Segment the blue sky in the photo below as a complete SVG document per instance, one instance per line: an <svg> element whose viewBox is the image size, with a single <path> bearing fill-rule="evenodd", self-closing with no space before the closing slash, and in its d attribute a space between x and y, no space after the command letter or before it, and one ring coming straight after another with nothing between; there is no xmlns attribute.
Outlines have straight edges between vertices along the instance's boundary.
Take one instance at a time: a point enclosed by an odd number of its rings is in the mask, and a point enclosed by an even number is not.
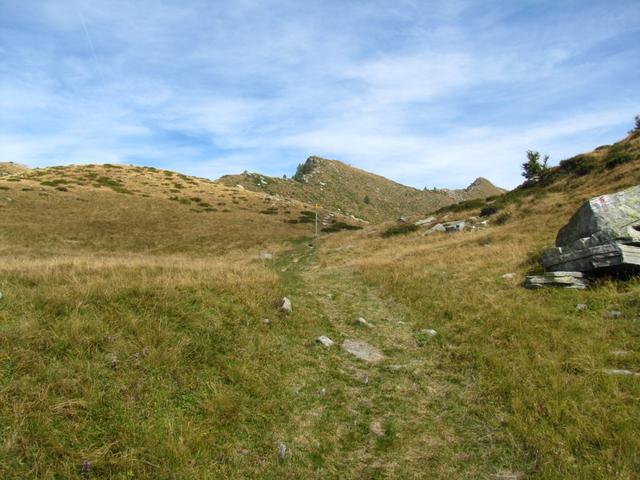
<svg viewBox="0 0 640 480"><path fill-rule="evenodd" d="M277 0L181 1L111 0L0 0L0 160L42 166L75 163L126 163L156 166L211 178L246 170L274 175L291 174L310 154L335 158L413 186L462 187L482 175L502 186L513 187L520 182L520 166L528 148L551 154L553 162L624 137L640 110L640 4L638 0L475 1Z"/></svg>

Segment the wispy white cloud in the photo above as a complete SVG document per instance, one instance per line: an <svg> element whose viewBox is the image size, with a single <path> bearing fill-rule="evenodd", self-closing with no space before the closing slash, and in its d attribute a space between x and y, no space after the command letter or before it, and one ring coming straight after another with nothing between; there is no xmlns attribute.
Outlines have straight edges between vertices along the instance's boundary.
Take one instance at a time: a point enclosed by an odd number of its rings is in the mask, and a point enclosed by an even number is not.
<svg viewBox="0 0 640 480"><path fill-rule="evenodd" d="M540 148L558 159L622 137L640 102L637 84L640 7L635 1L522 4L518 3L458 1L416 2L312 2L237 0L230 2L130 2L122 0L64 1L0 5L0 158L36 165L90 162L129 162L155 164L208 177L246 169L276 174L289 173L310 154L327 155L410 184L460 187L482 174L509 188L519 182L519 164L527 148Z"/></svg>

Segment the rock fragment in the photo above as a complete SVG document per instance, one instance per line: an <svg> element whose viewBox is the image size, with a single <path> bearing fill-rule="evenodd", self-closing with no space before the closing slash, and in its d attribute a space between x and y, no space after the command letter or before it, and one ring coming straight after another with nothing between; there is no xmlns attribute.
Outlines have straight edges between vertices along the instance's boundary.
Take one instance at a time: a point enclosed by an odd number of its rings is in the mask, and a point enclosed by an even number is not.
<svg viewBox="0 0 640 480"><path fill-rule="evenodd" d="M384 359L384 357L382 353L374 347L363 341L355 340L345 340L342 345L345 350L359 359L367 362L374 363L378 362Z"/></svg>
<svg viewBox="0 0 640 480"><path fill-rule="evenodd" d="M278 444L278 455L281 460L284 460L287 454L288 449L287 448L286 444L285 444L281 442L281 443Z"/></svg>
<svg viewBox="0 0 640 480"><path fill-rule="evenodd" d="M424 233L426 234L424 235L430 235L436 233L441 233L446 232L446 228L443 224L439 223L432 227Z"/></svg>
<svg viewBox="0 0 640 480"><path fill-rule="evenodd" d="M589 286L589 282L586 276L581 272L573 272L563 271L561 272L547 272L542 275L527 276L524 284L525 288L531 289L535 289L547 287L558 287L568 289L584 289Z"/></svg>
<svg viewBox="0 0 640 480"><path fill-rule="evenodd" d="M333 346L335 342L328 337L323 335L316 338L316 342L317 342L325 346L325 347L329 347Z"/></svg>
<svg viewBox="0 0 640 480"><path fill-rule="evenodd" d="M434 222L437 219L433 216L430 216L430 217L416 221L415 224L416 225L421 226L425 226L430 224Z"/></svg>
<svg viewBox="0 0 640 480"><path fill-rule="evenodd" d="M635 372L625 369L605 369L604 372L610 375L623 376L635 376L640 377L640 373Z"/></svg>
<svg viewBox="0 0 640 480"><path fill-rule="evenodd" d="M370 432L376 436L381 437L385 436L385 432L383 426L381 422L376 420L371 422L369 428Z"/></svg>
<svg viewBox="0 0 640 480"><path fill-rule="evenodd" d="M292 304L291 300L284 296L280 302L280 304L279 309L286 314L288 314L292 312Z"/></svg>
<svg viewBox="0 0 640 480"><path fill-rule="evenodd" d="M366 327L371 328L374 326L362 317L360 317L356 320L358 324Z"/></svg>

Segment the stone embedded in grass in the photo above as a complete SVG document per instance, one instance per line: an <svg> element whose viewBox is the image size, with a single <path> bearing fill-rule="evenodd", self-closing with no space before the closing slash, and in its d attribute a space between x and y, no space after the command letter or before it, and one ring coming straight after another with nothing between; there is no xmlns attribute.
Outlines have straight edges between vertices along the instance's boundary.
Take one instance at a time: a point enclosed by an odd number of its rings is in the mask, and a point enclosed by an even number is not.
<svg viewBox="0 0 640 480"><path fill-rule="evenodd" d="M428 225L432 223L436 220L436 217L432 216L430 216L430 217L416 221L415 224L416 225L420 226L424 226Z"/></svg>
<svg viewBox="0 0 640 480"><path fill-rule="evenodd" d="M273 258L273 254L267 252L263 252L258 255L258 259L263 260L272 260Z"/></svg>
<svg viewBox="0 0 640 480"><path fill-rule="evenodd" d="M490 477L494 480L522 480L524 479L524 475L522 473L518 473L506 472L503 471L493 475Z"/></svg>
<svg viewBox="0 0 640 480"><path fill-rule="evenodd" d="M602 371L610 375L625 376L636 376L640 377L640 373L639 373L624 369L606 369Z"/></svg>
<svg viewBox="0 0 640 480"><path fill-rule="evenodd" d="M357 319L357 323L360 325L371 328L374 326L366 320L362 317L360 317Z"/></svg>
<svg viewBox="0 0 640 480"><path fill-rule="evenodd" d="M607 317L611 319L618 319L623 317L623 313L621 311L617 311L613 310L607 312Z"/></svg>
<svg viewBox="0 0 640 480"><path fill-rule="evenodd" d="M292 312L292 304L291 300L284 296L280 302L280 304L279 309L286 314L288 314Z"/></svg>
<svg viewBox="0 0 640 480"><path fill-rule="evenodd" d="M420 331L420 333L431 337L435 337L437 335L437 331L432 329L424 329Z"/></svg>
<svg viewBox="0 0 640 480"><path fill-rule="evenodd" d="M446 232L446 229L444 225L439 223L431 228L425 232L425 235L430 235L436 233L442 233Z"/></svg>
<svg viewBox="0 0 640 480"><path fill-rule="evenodd" d="M272 323L271 319L270 319L266 318L268 319L263 319L263 323L266 325L270 325Z"/></svg>
<svg viewBox="0 0 640 480"><path fill-rule="evenodd" d="M503 277L500 278L507 280L513 280L515 278L516 274L514 273L507 273L501 276Z"/></svg>
<svg viewBox="0 0 640 480"><path fill-rule="evenodd" d="M384 357L381 352L374 347L365 342L357 340L345 340L342 345L345 350L353 355L357 358L364 361L373 363L378 362L384 359Z"/></svg>
<svg viewBox="0 0 640 480"><path fill-rule="evenodd" d="M530 289L537 289L547 287L559 287L567 289L584 289L589 286L589 282L585 275L580 272L559 271L557 272L547 272L542 275L527 276L524 285L525 288Z"/></svg>
<svg viewBox="0 0 640 480"><path fill-rule="evenodd" d="M287 454L288 449L286 445L287 444L281 443L278 444L278 454L280 459L284 460Z"/></svg>
<svg viewBox="0 0 640 480"><path fill-rule="evenodd" d="M335 342L328 337L323 335L318 337L317 336L316 342L320 343L326 347L330 347L334 345Z"/></svg>
<svg viewBox="0 0 640 480"><path fill-rule="evenodd" d="M614 350L609 352L611 353L609 354L616 356L624 356L628 354L630 352L623 350Z"/></svg>
<svg viewBox="0 0 640 480"><path fill-rule="evenodd" d="M381 422L376 420L371 422L369 428L370 432L375 435L379 437L383 437L385 435L385 431Z"/></svg>
<svg viewBox="0 0 640 480"><path fill-rule="evenodd" d="M576 311L584 311L588 310L588 305L586 304L577 304L575 308Z"/></svg>

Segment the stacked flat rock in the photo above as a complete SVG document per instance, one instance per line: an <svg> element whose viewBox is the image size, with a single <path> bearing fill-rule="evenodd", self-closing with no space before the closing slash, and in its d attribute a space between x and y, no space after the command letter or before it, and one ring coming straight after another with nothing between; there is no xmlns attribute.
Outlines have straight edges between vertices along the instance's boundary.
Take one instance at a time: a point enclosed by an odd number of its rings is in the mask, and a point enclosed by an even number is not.
<svg viewBox="0 0 640 480"><path fill-rule="evenodd" d="M623 271L640 271L640 185L616 193L592 198L577 211L566 226L561 229L556 240L556 247L545 252L541 260L546 270L553 272L574 272L596 273Z"/></svg>
<svg viewBox="0 0 640 480"><path fill-rule="evenodd" d="M530 289L534 289L552 286L569 289L586 289L589 285L589 281L582 272L547 272L542 275L530 276L526 276L524 287Z"/></svg>

